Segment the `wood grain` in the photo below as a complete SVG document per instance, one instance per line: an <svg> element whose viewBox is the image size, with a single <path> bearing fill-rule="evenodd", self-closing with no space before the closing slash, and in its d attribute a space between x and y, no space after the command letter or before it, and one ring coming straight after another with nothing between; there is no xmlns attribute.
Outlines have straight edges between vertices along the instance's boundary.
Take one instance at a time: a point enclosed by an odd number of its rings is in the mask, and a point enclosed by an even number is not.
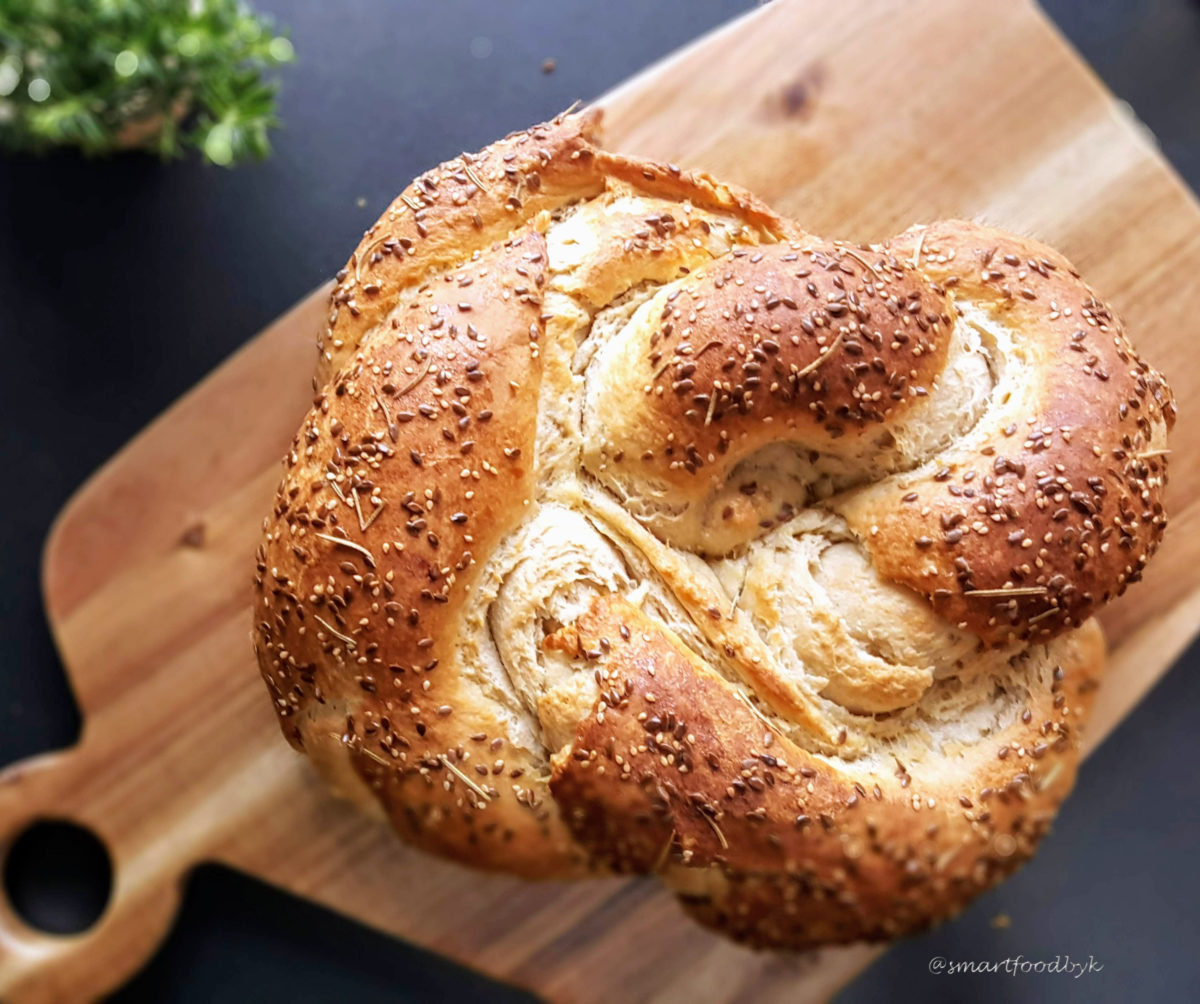
<svg viewBox="0 0 1200 1004"><path fill-rule="evenodd" d="M176 910L182 878L199 861L221 861L555 1000L802 1000L826 997L877 953L866 946L798 957L749 953L704 933L678 915L672 900L650 883L607 881L542 886L477 875L407 850L382 829L335 804L280 738L250 652L249 577L253 547L278 474L277 462L308 404L312 342L327 292L320 289L279 319L140 435L82 488L60 517L46 546L45 603L86 722L78 745L0 773L0 846L38 816L67 817L93 829L109 846L117 870L112 902L93 931L57 939L28 930L0 901L0 998L6 1002L73 1001L95 997L125 980L153 951ZM1200 623L1200 477L1200 367L1193 364L1189 324L1200 306L1189 279L1200 270L1200 210L1138 124L1125 113L1032 6L940 0L917 5L856 0L839 5L837 18L815 0L776 0L602 98L612 147L703 168L750 188L813 231L835 237L874 240L921 220L963 215L1034 235L1060 247L1121 309L1140 346L1174 383L1183 417L1172 441L1172 529L1145 582L1105 613L1114 660L1088 740L1095 745L1174 661Z"/></svg>

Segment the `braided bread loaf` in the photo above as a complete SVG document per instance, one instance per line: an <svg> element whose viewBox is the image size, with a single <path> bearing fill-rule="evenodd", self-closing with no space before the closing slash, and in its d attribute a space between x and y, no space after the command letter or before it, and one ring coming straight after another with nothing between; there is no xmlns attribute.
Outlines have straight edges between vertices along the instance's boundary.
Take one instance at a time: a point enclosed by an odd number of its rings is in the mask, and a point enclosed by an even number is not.
<svg viewBox="0 0 1200 1004"><path fill-rule="evenodd" d="M339 277L320 351L317 397L294 442L258 556L256 651L285 734L342 793L389 820L411 843L465 863L531 877L654 872L700 920L756 945L790 947L901 935L956 911L1031 854L1074 779L1080 733L1105 656L1093 612L1138 578L1164 532L1165 437L1175 410L1164 380L1136 356L1117 317L1052 249L965 221L917 226L881 247L816 239L747 195L702 175L612 154L596 145L597 115L562 117L441 166L414 182L373 226Z"/></svg>

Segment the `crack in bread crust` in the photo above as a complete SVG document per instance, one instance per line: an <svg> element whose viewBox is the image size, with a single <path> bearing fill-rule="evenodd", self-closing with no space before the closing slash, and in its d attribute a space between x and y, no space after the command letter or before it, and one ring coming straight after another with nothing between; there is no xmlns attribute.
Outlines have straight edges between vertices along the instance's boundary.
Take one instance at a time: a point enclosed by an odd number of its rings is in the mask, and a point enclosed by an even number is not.
<svg viewBox="0 0 1200 1004"><path fill-rule="evenodd" d="M435 168L408 187L366 235L338 279L320 346L316 401L294 440L257 557L255 648L285 736L341 791L421 848L479 867L544 878L611 872L657 872L699 920L755 945L791 947L904 934L952 913L1031 854L1075 776L1080 733L1104 659L1093 612L1137 579L1161 538L1171 391L1130 346L1120 321L1059 254L1031 240L955 220L915 228L878 247L822 240L709 176L614 154L598 145L598 115L565 116Z"/></svg>

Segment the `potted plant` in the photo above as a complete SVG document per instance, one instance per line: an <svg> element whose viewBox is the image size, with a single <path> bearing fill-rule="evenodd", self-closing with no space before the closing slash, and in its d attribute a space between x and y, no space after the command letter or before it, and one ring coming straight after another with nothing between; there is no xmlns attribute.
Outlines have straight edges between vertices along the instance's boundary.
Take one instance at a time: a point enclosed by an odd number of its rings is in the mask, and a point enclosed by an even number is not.
<svg viewBox="0 0 1200 1004"><path fill-rule="evenodd" d="M0 4L0 148L16 151L38 151L72 145L91 155L132 148L152 150L166 159L193 147L212 163L224 166L269 153L268 131L278 125L275 110L276 84L264 76L268 70L295 58L290 41L241 0L3 0Z"/></svg>

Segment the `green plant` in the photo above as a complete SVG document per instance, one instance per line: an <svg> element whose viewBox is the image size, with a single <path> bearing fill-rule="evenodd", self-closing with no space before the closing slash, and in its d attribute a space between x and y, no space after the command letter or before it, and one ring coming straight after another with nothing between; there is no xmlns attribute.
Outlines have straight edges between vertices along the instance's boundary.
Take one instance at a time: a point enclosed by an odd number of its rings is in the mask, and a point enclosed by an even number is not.
<svg viewBox="0 0 1200 1004"><path fill-rule="evenodd" d="M0 148L35 151L69 144L92 154L133 147L155 150L166 159L194 147L213 163L225 165L269 153L268 131L278 125L275 110L276 83L263 79L264 71L295 58L290 41L240 0L0 0Z"/></svg>

